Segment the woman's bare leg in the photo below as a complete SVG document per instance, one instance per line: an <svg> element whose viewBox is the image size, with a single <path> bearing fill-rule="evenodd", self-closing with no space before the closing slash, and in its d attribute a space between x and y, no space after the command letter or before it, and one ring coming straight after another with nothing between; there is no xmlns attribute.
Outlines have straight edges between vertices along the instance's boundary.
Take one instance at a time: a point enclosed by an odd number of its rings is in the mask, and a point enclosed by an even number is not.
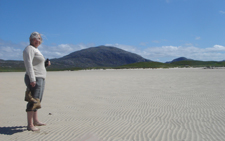
<svg viewBox="0 0 225 141"><path fill-rule="evenodd" d="M37 112L36 110L33 115L33 123L39 122Z"/></svg>
<svg viewBox="0 0 225 141"><path fill-rule="evenodd" d="M33 121L34 111L27 111L27 120L28 124L27 129L33 131L38 131L39 129L34 126Z"/></svg>
<svg viewBox="0 0 225 141"><path fill-rule="evenodd" d="M33 122L35 126L45 126L46 124L39 121L38 118L38 114L36 110L33 115Z"/></svg>
<svg viewBox="0 0 225 141"><path fill-rule="evenodd" d="M33 125L34 127L33 122L33 116L34 112L33 111L29 111L28 110L27 115L28 126L32 127Z"/></svg>

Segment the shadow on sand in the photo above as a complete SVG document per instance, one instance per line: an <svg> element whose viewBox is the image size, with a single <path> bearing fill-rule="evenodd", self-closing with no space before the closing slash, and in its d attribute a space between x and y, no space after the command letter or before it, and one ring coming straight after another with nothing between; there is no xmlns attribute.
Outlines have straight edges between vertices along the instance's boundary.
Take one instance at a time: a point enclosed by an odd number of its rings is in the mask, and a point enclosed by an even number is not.
<svg viewBox="0 0 225 141"><path fill-rule="evenodd" d="M10 127L0 127L0 134L11 135L15 134L16 133L22 132L27 130L26 127L27 126L14 126Z"/></svg>

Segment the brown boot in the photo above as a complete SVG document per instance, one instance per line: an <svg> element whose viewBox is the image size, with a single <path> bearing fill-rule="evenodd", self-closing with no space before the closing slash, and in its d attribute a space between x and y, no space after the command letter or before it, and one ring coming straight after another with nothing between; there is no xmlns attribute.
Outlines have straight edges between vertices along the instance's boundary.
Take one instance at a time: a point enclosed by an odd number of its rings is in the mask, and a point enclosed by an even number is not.
<svg viewBox="0 0 225 141"><path fill-rule="evenodd" d="M38 102L34 103L33 104L32 110L39 109L41 108L40 100L37 98L33 98Z"/></svg>
<svg viewBox="0 0 225 141"><path fill-rule="evenodd" d="M27 88L25 92L25 101L36 103L37 103L37 100L36 100L32 97L31 92L29 88Z"/></svg>

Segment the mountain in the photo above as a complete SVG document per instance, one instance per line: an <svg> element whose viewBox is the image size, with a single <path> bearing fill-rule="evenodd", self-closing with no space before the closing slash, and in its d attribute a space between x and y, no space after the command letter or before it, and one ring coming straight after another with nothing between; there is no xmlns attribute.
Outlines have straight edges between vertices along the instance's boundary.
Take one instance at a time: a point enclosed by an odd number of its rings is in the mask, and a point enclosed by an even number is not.
<svg viewBox="0 0 225 141"><path fill-rule="evenodd" d="M23 63L23 61L11 60L4 60L0 59L0 72L3 71L25 71L24 61Z"/></svg>
<svg viewBox="0 0 225 141"><path fill-rule="evenodd" d="M66 69L73 68L71 69L79 68L83 69L81 68L109 67L115 67L128 64L140 62L147 62L151 61L144 58L139 55L125 51L121 49L115 47L107 46L99 46L97 47L93 47L74 52L60 58L50 59L52 65L47 69L50 70L55 70ZM25 69L23 61L8 60L4 60L0 59L0 71L6 71L15 70L24 71Z"/></svg>
<svg viewBox="0 0 225 141"><path fill-rule="evenodd" d="M151 62L142 62L130 64L117 67L116 68L118 69L122 69L127 68L125 69L134 68L171 68L178 67L182 68L193 67L197 67L210 68L225 67L225 62L223 61L205 61L189 60L184 60L180 61L177 61L170 63Z"/></svg>
<svg viewBox="0 0 225 141"><path fill-rule="evenodd" d="M60 58L55 59L51 59L51 64L50 68L84 68L103 67L115 67L128 64L140 62L147 62L151 61L144 58L139 55L125 51L121 49L115 47L109 46L99 46L97 47L93 47L85 49L71 53L70 54Z"/></svg>
<svg viewBox="0 0 225 141"><path fill-rule="evenodd" d="M194 59L189 59L184 57L181 57L177 58L171 61L165 63L170 63L180 61L188 60L192 60Z"/></svg>
<svg viewBox="0 0 225 141"><path fill-rule="evenodd" d="M184 57L180 57L175 59L170 62L165 63L155 62L146 59L137 54L131 53L115 47L109 46L100 46L96 47L93 47L74 52L60 58L50 59L52 65L46 69L51 70L64 70L73 69L96 68L102 68L106 67L121 68L159 68L182 67L188 67L186 66L195 67L204 67L208 66L217 67L225 67L225 61L200 61L189 59ZM4 60L0 59L0 72L4 71L25 71L25 69L23 61L9 60Z"/></svg>

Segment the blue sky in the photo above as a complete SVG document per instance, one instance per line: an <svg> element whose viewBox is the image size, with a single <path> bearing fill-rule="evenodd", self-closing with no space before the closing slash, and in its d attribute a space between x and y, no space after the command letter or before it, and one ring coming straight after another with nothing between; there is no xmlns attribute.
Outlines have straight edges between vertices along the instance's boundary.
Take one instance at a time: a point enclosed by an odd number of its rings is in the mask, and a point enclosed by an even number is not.
<svg viewBox="0 0 225 141"><path fill-rule="evenodd" d="M170 61L179 57L185 57L193 59L206 61L210 60L219 61L225 60L225 0L0 0L0 59L9 60L22 60L22 51L29 43L29 35L34 31L40 32L43 36L44 43L39 48L46 58L59 58L72 52L91 47L102 45L114 46L140 55L145 58L155 61L163 62Z"/></svg>

